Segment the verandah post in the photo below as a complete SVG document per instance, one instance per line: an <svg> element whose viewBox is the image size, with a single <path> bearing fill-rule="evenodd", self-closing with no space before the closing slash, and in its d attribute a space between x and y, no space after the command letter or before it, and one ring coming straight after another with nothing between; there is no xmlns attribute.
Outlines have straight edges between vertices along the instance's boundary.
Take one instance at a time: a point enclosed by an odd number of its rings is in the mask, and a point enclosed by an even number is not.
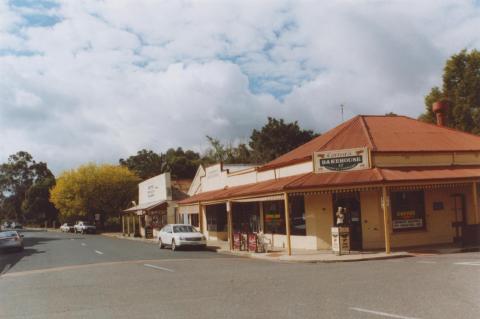
<svg viewBox="0 0 480 319"><path fill-rule="evenodd" d="M386 186L382 186L382 200L383 212L384 226L385 246L385 252L389 255L391 251L390 238L390 230L388 220L388 207L387 190Z"/></svg>

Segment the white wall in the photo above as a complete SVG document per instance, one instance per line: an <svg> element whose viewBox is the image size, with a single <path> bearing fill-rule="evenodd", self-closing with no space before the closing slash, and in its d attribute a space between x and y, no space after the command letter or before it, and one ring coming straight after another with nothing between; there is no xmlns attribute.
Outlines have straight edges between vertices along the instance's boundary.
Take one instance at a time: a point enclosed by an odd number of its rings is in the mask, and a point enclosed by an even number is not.
<svg viewBox="0 0 480 319"><path fill-rule="evenodd" d="M139 204L159 201L166 200L172 200L171 187L170 173L165 173L144 181L139 184Z"/></svg>

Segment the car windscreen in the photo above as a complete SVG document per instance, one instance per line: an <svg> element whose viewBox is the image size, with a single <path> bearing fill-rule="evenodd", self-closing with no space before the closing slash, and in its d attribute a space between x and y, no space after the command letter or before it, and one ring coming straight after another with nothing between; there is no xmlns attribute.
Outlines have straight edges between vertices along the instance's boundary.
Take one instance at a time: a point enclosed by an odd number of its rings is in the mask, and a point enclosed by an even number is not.
<svg viewBox="0 0 480 319"><path fill-rule="evenodd" d="M189 225L176 225L178 226L173 226L173 229L174 233L190 233L197 232L194 227L193 227Z"/></svg>
<svg viewBox="0 0 480 319"><path fill-rule="evenodd" d="M0 232L0 238L5 238L14 237L18 236L17 232L12 231L9 231L5 232Z"/></svg>

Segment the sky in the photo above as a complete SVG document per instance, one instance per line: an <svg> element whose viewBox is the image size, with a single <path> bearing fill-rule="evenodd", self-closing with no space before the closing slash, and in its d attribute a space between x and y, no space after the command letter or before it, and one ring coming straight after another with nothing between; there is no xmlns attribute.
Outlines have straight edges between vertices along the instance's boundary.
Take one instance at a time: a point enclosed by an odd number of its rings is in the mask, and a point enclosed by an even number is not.
<svg viewBox="0 0 480 319"><path fill-rule="evenodd" d="M202 152L208 147L206 134L231 143L246 142L253 128L260 128L269 116L300 122L300 126L321 133L341 123L340 105L344 105L344 120L359 114L383 114L392 112L417 118L424 110L424 97L433 86L441 85L442 69L447 58L463 49L480 49L480 2L471 0L361 1L269 1L101 0L0 0L0 162L6 161L9 155L21 150L30 152L36 161L46 161L55 174L87 162L114 163L144 148L160 152L178 146Z"/></svg>

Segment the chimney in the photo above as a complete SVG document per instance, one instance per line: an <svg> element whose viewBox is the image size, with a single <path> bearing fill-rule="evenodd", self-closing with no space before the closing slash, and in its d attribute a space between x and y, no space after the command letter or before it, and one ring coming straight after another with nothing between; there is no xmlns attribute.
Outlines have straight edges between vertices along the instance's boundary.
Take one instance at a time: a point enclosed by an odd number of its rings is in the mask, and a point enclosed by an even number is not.
<svg viewBox="0 0 480 319"><path fill-rule="evenodd" d="M447 117L448 105L449 104L448 100L444 99L443 99L433 103L432 108L433 113L435 113L436 117L437 125L440 126L446 126Z"/></svg>

